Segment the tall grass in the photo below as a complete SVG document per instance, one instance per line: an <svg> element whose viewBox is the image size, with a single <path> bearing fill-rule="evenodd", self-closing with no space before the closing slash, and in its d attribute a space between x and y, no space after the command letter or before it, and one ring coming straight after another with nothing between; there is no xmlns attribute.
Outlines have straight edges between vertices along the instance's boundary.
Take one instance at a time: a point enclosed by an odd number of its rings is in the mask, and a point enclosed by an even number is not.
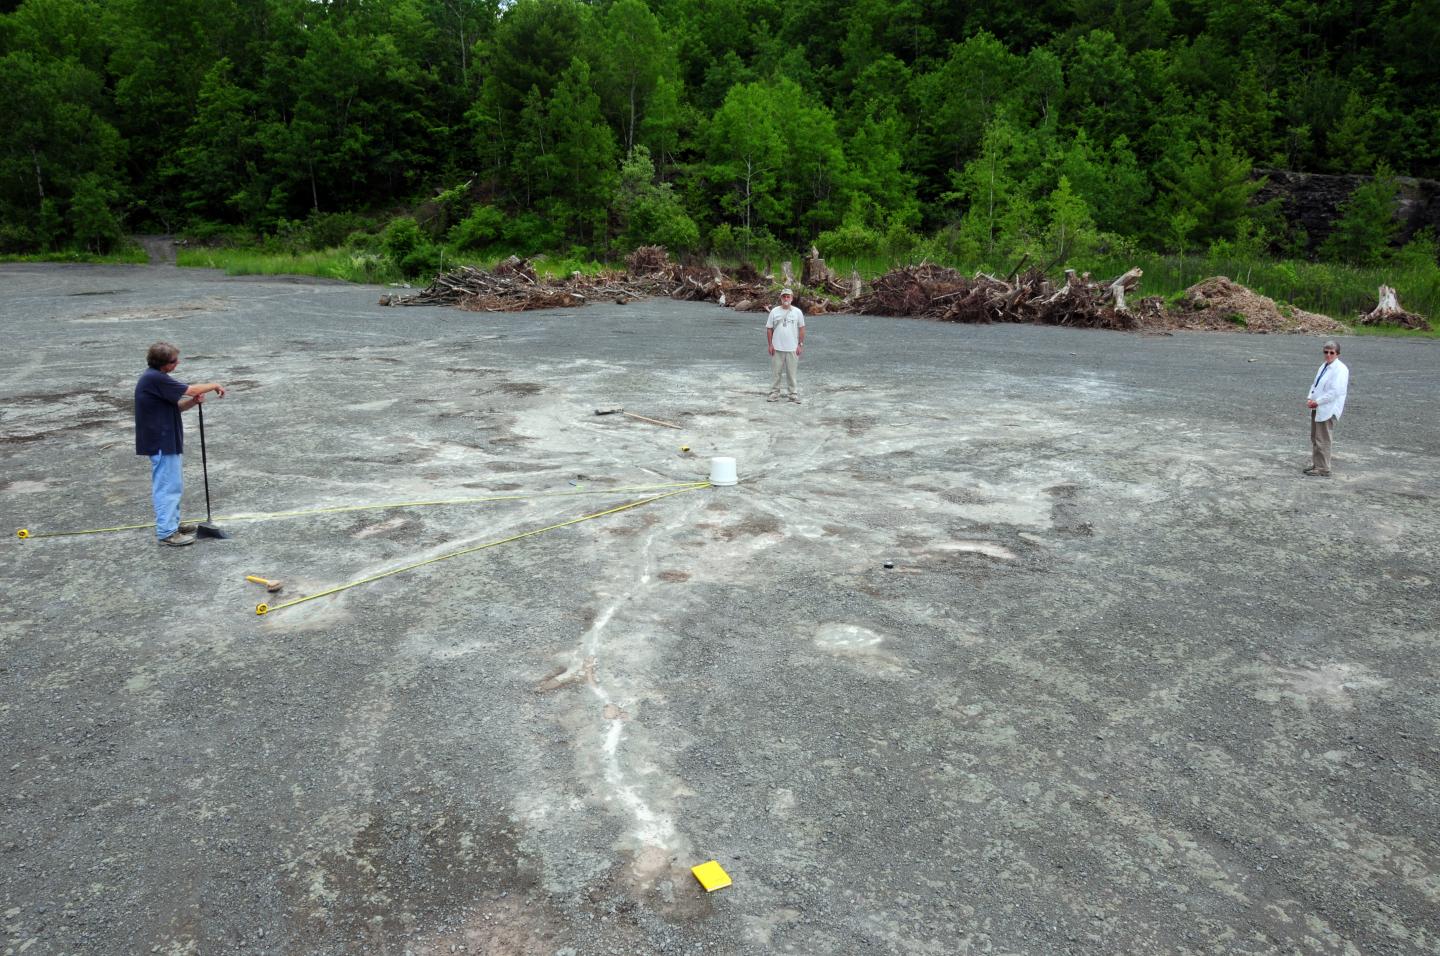
<svg viewBox="0 0 1440 956"><path fill-rule="evenodd" d="M238 247L182 248L177 251L178 266L224 269L229 275L305 275L330 278L359 283L388 284L405 282L405 278L386 256L342 248L333 248L310 252L272 252ZM598 261L558 257L538 256L531 262L538 275L551 278L564 278L575 272L591 275L612 267ZM446 255L442 269L451 270L466 265L489 269L496 265L497 259ZM431 276L411 278L410 285L428 285Z"/></svg>
<svg viewBox="0 0 1440 956"><path fill-rule="evenodd" d="M576 272L586 275L594 275L598 273L624 267L592 260L583 260L572 258L551 258L547 256L539 256L531 262L538 276L548 278L565 278Z"/></svg>
<svg viewBox="0 0 1440 956"><path fill-rule="evenodd" d="M358 283L381 284L400 282L403 278L390 260L382 256L339 248L334 248L310 252L281 253L231 247L209 248L181 248L176 251L178 266L224 269L229 275L305 275L329 278Z"/></svg>
<svg viewBox="0 0 1440 956"><path fill-rule="evenodd" d="M0 262L47 262L105 264L147 264L148 257L144 249L137 244L128 242L119 246L112 253L98 254L85 251L69 250L22 254L0 254Z"/></svg>

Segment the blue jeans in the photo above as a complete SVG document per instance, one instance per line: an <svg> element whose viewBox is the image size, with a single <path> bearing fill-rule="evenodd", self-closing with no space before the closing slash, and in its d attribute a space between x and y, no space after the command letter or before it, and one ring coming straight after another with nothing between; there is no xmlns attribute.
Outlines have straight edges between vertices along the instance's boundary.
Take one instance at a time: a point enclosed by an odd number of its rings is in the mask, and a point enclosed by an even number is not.
<svg viewBox="0 0 1440 956"><path fill-rule="evenodd" d="M182 479L182 454L155 454L149 456L152 466L152 498L156 521L157 539L162 540L177 532L180 521L180 506L183 486Z"/></svg>

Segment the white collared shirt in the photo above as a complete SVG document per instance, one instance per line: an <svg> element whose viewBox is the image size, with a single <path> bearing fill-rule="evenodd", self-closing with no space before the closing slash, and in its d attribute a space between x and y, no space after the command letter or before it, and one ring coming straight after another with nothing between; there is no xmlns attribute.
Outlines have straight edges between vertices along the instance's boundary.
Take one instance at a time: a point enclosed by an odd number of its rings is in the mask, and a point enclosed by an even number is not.
<svg viewBox="0 0 1440 956"><path fill-rule="evenodd" d="M1337 357L1332 363L1322 363L1321 370L1313 384L1308 396L1310 400L1316 401L1315 418L1316 422L1323 422L1333 417L1338 418L1342 414L1348 389L1348 367Z"/></svg>

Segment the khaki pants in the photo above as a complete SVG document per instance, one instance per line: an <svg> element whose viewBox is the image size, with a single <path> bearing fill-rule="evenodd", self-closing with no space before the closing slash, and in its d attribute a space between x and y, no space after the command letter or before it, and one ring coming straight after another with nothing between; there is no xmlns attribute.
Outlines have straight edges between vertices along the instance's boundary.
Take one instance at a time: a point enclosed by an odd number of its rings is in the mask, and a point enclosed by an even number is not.
<svg viewBox="0 0 1440 956"><path fill-rule="evenodd" d="M1336 421L1334 416L1322 422L1317 422L1315 418L1316 412L1312 409L1311 414L1312 465L1317 472L1329 473L1331 469L1331 459L1333 432Z"/></svg>
<svg viewBox="0 0 1440 956"><path fill-rule="evenodd" d="M777 350L771 357L772 371L772 382L769 395L773 398L779 397L782 372L787 380L789 397L798 397L798 360L796 352L792 351L785 352Z"/></svg>

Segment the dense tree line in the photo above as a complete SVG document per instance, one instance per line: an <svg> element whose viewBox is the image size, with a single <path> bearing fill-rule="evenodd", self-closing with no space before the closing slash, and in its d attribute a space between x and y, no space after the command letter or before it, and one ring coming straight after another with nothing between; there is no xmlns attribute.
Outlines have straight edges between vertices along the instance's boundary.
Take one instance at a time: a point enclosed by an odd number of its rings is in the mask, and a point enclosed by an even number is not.
<svg viewBox="0 0 1440 956"><path fill-rule="evenodd" d="M269 234L303 228L315 243L338 242L367 219L418 208L420 234L387 237L411 253L439 240L474 250L580 249L600 256L646 241L720 253L806 244L820 236L834 253L890 253L927 241L979 260L1025 251L1060 257L1089 242L1137 243L1170 249L1304 245L1271 210L1254 207L1254 167L1379 174L1380 209L1392 174L1440 176L1440 18L1433 3L1396 0L973 0L168 0L23 0L0 17L0 96L11 118L0 144L0 249L12 251L76 244L101 250L125 229L197 229L221 223Z"/></svg>

